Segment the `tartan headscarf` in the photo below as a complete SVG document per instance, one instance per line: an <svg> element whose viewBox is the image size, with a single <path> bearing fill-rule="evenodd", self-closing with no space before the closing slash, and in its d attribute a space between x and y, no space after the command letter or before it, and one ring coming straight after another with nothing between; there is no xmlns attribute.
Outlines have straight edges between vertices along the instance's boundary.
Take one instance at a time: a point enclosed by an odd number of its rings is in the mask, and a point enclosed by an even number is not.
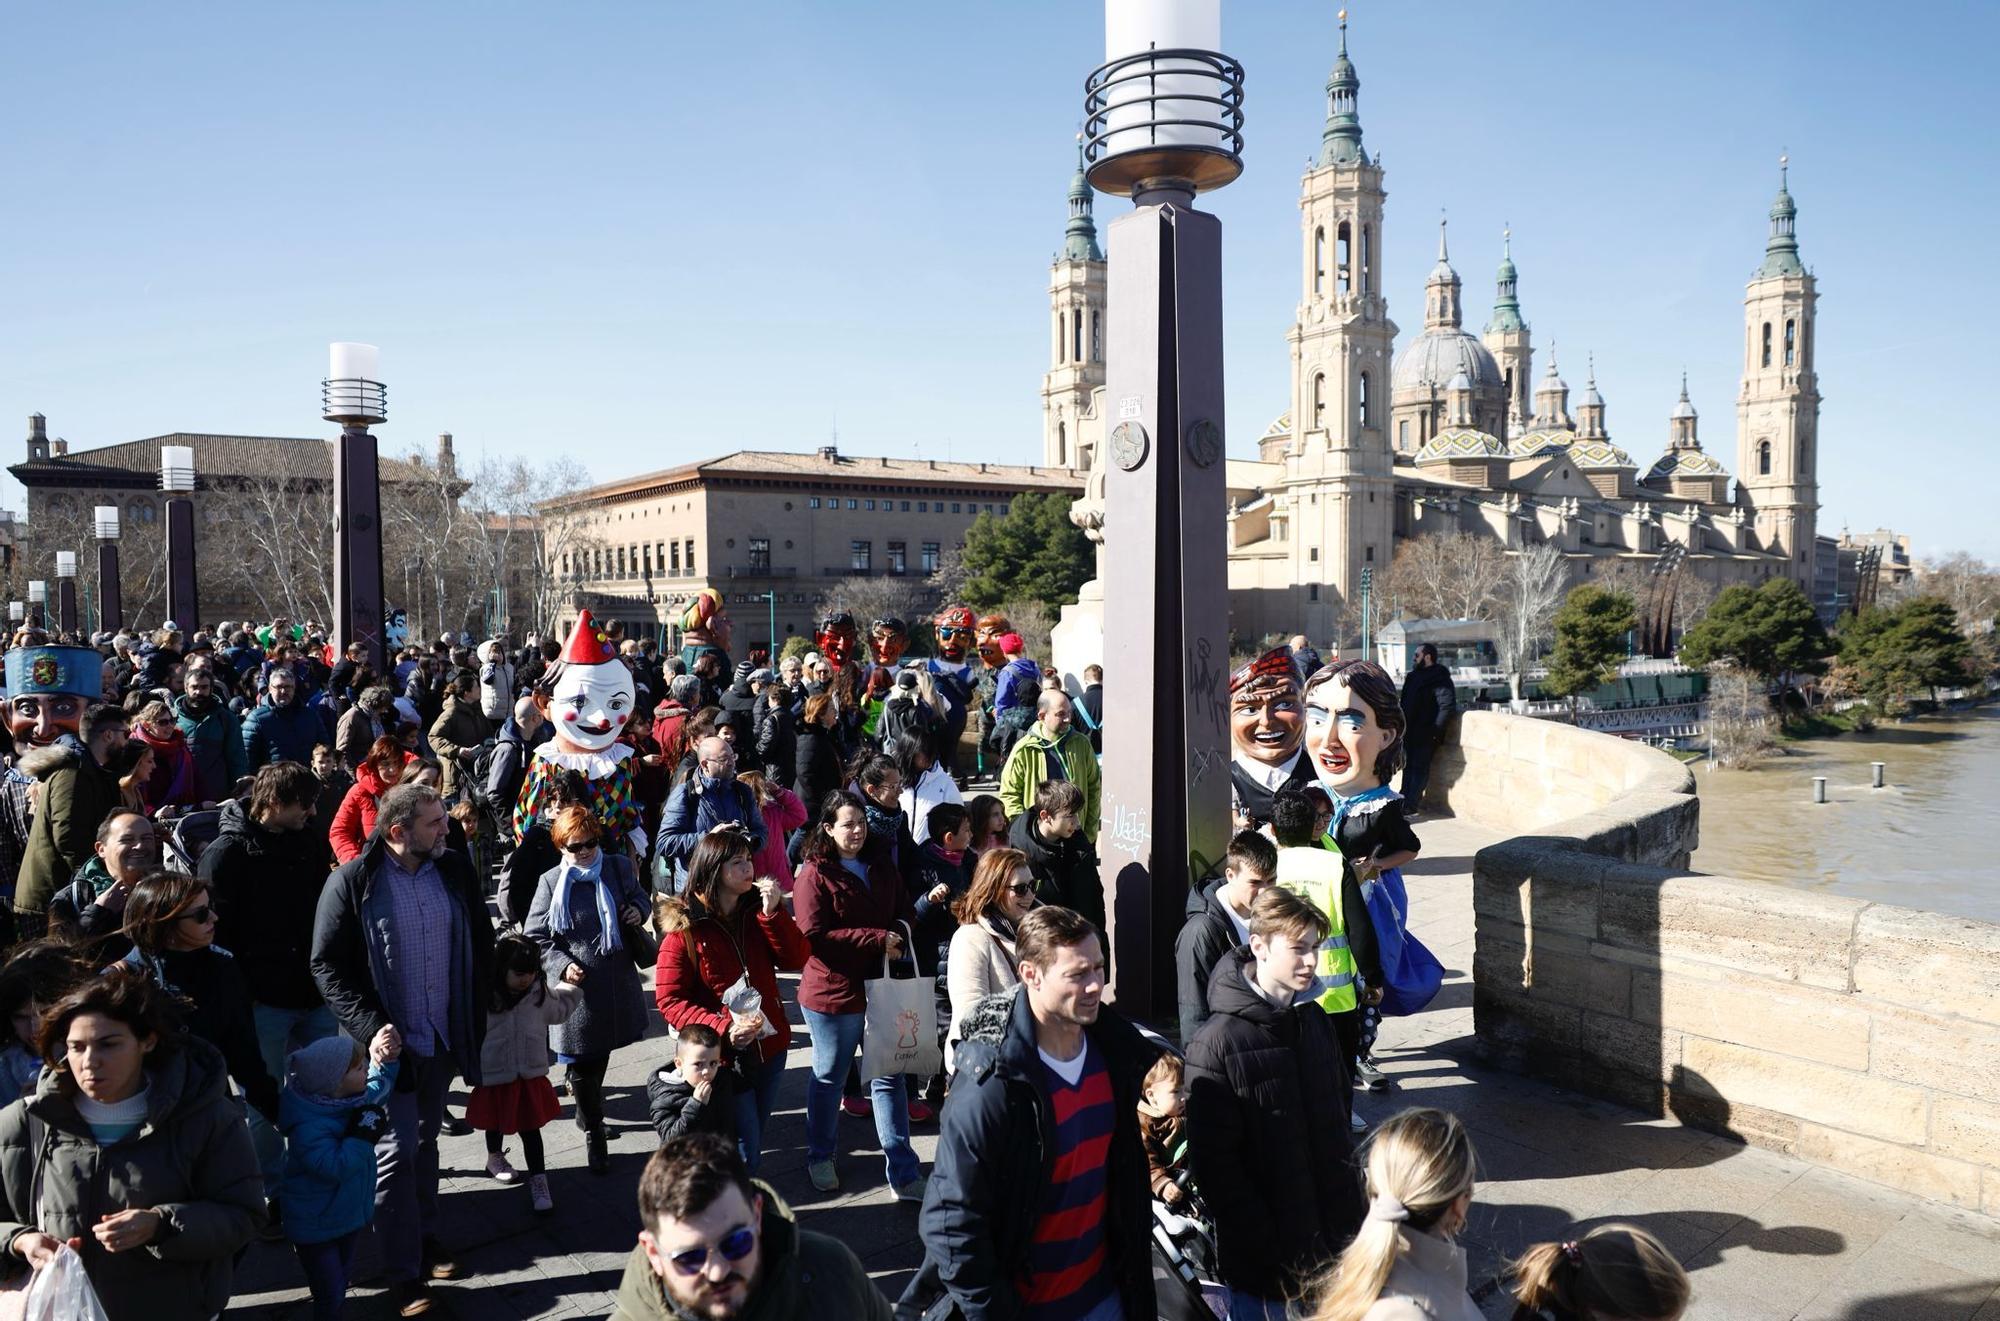
<svg viewBox="0 0 2000 1321"><path fill-rule="evenodd" d="M1230 677L1229 690L1232 696L1245 690L1260 691L1270 687L1298 687L1303 683L1290 648L1281 645L1272 649L1236 670Z"/></svg>

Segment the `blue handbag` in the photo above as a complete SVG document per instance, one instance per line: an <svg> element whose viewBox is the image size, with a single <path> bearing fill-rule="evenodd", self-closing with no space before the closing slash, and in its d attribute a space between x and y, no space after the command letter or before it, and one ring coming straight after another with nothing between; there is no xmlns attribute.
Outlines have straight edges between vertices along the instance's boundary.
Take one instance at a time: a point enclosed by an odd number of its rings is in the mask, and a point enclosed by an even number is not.
<svg viewBox="0 0 2000 1321"><path fill-rule="evenodd" d="M1379 1012L1386 1017L1414 1015L1424 1009L1439 992L1445 970L1435 955L1407 930L1408 899L1400 869L1390 869L1374 880L1361 883L1364 901L1377 936L1384 982Z"/></svg>

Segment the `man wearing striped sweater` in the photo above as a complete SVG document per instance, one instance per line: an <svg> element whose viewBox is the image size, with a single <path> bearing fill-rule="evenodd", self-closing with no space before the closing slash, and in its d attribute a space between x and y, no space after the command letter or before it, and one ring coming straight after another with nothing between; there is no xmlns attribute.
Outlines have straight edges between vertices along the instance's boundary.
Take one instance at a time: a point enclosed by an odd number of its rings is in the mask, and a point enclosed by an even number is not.
<svg viewBox="0 0 2000 1321"><path fill-rule="evenodd" d="M1105 980L1102 938L1089 922L1067 908L1042 907L1022 919L1016 941L1022 987L983 1000L967 1018L953 1086L942 1117L938 1154L919 1223L927 1260L902 1301L922 1311L947 1292L966 1321L1151 1321L1156 1310L1149 1256L1149 1186L1136 1115L1144 1076L1159 1053L1129 1022L1101 1004Z"/></svg>

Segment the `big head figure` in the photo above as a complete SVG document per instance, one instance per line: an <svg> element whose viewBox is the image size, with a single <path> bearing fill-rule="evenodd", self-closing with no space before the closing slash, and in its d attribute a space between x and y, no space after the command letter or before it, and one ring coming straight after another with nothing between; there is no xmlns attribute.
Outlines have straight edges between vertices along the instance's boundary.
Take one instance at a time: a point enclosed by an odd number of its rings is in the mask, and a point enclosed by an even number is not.
<svg viewBox="0 0 2000 1321"><path fill-rule="evenodd" d="M630 718L635 705L635 690L631 671L618 656L615 643L586 610L582 611L546 688L535 694L536 705L554 728L554 740L563 750L575 753L604 753L614 744Z"/></svg>
<svg viewBox="0 0 2000 1321"><path fill-rule="evenodd" d="M1337 662L1319 669L1305 685L1305 746L1320 782L1344 798L1385 784L1402 765L1405 722L1395 685L1386 672L1374 662L1356 659Z"/></svg>
<svg viewBox="0 0 2000 1321"><path fill-rule="evenodd" d="M40 645L16 648L5 653L8 726L18 753L34 746L47 746L65 734L75 735L84 709L102 698L103 660L94 649L64 646Z"/></svg>

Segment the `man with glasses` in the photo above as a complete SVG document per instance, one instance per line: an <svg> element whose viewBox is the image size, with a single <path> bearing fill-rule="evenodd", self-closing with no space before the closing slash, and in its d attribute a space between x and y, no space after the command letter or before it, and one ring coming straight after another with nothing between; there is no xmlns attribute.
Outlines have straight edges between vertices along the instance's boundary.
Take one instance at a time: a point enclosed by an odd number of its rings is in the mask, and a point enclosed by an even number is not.
<svg viewBox="0 0 2000 1321"><path fill-rule="evenodd" d="M748 1176L734 1145L712 1134L694 1134L667 1141L649 1160L640 1179L638 1201L643 1226L621 1282L612 1321L665 1321L693 1316L711 1321L750 1316L765 1321L827 1317L859 1321L889 1321L893 1312L853 1252L836 1239L799 1228L791 1212L769 1186Z"/></svg>
<svg viewBox="0 0 2000 1321"><path fill-rule="evenodd" d="M671 793L662 815L658 850L673 863L676 891L685 884L687 864L703 836L719 826L731 823L740 824L753 840L753 852L762 847L765 833L764 816L751 789L737 780L737 753L728 740L712 734L696 746L697 766Z"/></svg>

